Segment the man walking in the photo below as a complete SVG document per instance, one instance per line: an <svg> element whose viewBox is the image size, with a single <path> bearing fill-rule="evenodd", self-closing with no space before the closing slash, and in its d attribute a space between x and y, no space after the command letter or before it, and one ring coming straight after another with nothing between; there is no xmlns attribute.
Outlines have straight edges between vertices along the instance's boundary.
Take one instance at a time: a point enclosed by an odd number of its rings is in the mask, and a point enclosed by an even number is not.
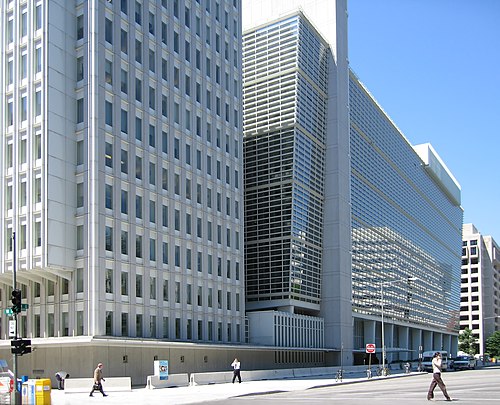
<svg viewBox="0 0 500 405"><path fill-rule="evenodd" d="M237 377L240 384L241 382L241 376L240 372L241 364L240 362L236 357L231 365L233 368L233 376L232 383L234 383L236 379Z"/></svg>
<svg viewBox="0 0 500 405"><path fill-rule="evenodd" d="M434 390L437 384L445 396L446 401L451 401L451 399L447 392L446 387L441 377L442 367L442 360L441 353L436 352L433 357L432 363L433 371L433 378L430 385L427 396L427 400L432 400L434 397Z"/></svg>
<svg viewBox="0 0 500 405"><path fill-rule="evenodd" d="M106 381L104 380L102 371L103 365L102 363L99 363L94 371L94 384L89 396L93 398L93 393L96 389L102 393L103 397L107 397L107 393L106 395L103 390L101 381Z"/></svg>

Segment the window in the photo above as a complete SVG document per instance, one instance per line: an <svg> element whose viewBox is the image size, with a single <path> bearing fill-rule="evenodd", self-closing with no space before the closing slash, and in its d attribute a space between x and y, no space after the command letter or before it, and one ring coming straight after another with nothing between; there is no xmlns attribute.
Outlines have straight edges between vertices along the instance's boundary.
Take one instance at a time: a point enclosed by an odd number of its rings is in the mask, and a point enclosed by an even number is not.
<svg viewBox="0 0 500 405"><path fill-rule="evenodd" d="M153 110L155 110L156 106L156 103L155 90L153 87L149 87L149 107Z"/></svg>
<svg viewBox="0 0 500 405"><path fill-rule="evenodd" d="M106 251L113 251L113 231L112 227L106 226L105 229L105 247Z"/></svg>
<svg viewBox="0 0 500 405"><path fill-rule="evenodd" d="M142 82L140 79L136 78L135 83L135 95L136 101L143 103L142 102Z"/></svg>
<svg viewBox="0 0 500 405"><path fill-rule="evenodd" d="M136 179L142 180L142 158L138 156L136 156Z"/></svg>
<svg viewBox="0 0 500 405"><path fill-rule="evenodd" d="M120 34L121 50L123 53L128 54L128 34L126 30L121 29Z"/></svg>
<svg viewBox="0 0 500 405"><path fill-rule="evenodd" d="M83 98L79 98L81 99L77 99L77 106L76 110L77 110L76 122L79 123L83 123L84 119L84 102ZM12 122L9 123L12 124Z"/></svg>
<svg viewBox="0 0 500 405"><path fill-rule="evenodd" d="M128 134L128 111L121 109L121 132Z"/></svg>
<svg viewBox="0 0 500 405"><path fill-rule="evenodd" d="M136 62L142 64L142 42L136 39L135 42L135 58Z"/></svg>
<svg viewBox="0 0 500 405"><path fill-rule="evenodd" d="M113 270L111 269L106 269L105 278L105 287L106 293L113 293Z"/></svg>
<svg viewBox="0 0 500 405"><path fill-rule="evenodd" d="M150 245L149 243L150 251L150 258L149 256L150 261L156 261L156 240L152 238L150 238Z"/></svg>
<svg viewBox="0 0 500 405"><path fill-rule="evenodd" d="M136 140L141 141L142 141L142 119L138 117L136 117L135 123L136 121L135 130L135 136Z"/></svg>
<svg viewBox="0 0 500 405"><path fill-rule="evenodd" d="M83 15L78 15L76 21L76 32L77 40L83 39L84 35L84 20ZM37 6L37 21L39 20L39 24L37 23L37 29L41 29L41 6ZM40 15L40 17L38 20L38 15Z"/></svg>
<svg viewBox="0 0 500 405"><path fill-rule="evenodd" d="M105 184L105 208L110 209L114 208L113 207L113 189L112 185Z"/></svg>
<svg viewBox="0 0 500 405"><path fill-rule="evenodd" d="M136 218L138 219L142 219L142 196L136 195Z"/></svg>
<svg viewBox="0 0 500 405"><path fill-rule="evenodd" d="M112 126L113 124L113 108L112 103L106 100L105 103L105 119L106 125Z"/></svg>
<svg viewBox="0 0 500 405"><path fill-rule="evenodd" d="M151 185L155 185L156 183L156 168L155 164L150 162L149 165L149 182Z"/></svg>
<svg viewBox="0 0 500 405"><path fill-rule="evenodd" d="M121 190L121 213L127 215L128 213L128 191L124 190Z"/></svg>
<svg viewBox="0 0 500 405"><path fill-rule="evenodd" d="M168 259L168 244L167 242L163 242L162 245L162 263L164 264L168 264L169 260Z"/></svg>
<svg viewBox="0 0 500 405"><path fill-rule="evenodd" d="M168 154L168 133L164 131L162 131L162 151L163 153Z"/></svg>
<svg viewBox="0 0 500 405"><path fill-rule="evenodd" d="M129 295L128 290L128 273L123 271L121 273L121 295L126 296L128 296Z"/></svg>
<svg viewBox="0 0 500 405"><path fill-rule="evenodd" d="M112 25L112 21L107 18L105 18L105 41L111 44L113 43L112 38L112 33L113 29Z"/></svg>
<svg viewBox="0 0 500 405"><path fill-rule="evenodd" d="M76 197L77 203L77 208L82 208L84 205L84 187L83 189L84 184L82 183L77 183L77 199Z"/></svg>
<svg viewBox="0 0 500 405"><path fill-rule="evenodd" d="M156 223L156 202L150 200L149 209L149 218L151 223Z"/></svg>
<svg viewBox="0 0 500 405"><path fill-rule="evenodd" d="M108 167L112 168L113 166L113 147L111 143L106 142L105 145L105 165Z"/></svg>
<svg viewBox="0 0 500 405"><path fill-rule="evenodd" d="M142 258L142 236L140 235L136 235L136 258Z"/></svg>
<svg viewBox="0 0 500 405"><path fill-rule="evenodd" d="M149 15L149 24L148 29L149 27L149 33L153 35L155 34L155 15L150 12Z"/></svg>
<svg viewBox="0 0 500 405"><path fill-rule="evenodd" d="M78 57L76 61L77 67L77 81L79 81L83 80L84 76L84 72L83 55L82 57Z"/></svg>
<svg viewBox="0 0 500 405"><path fill-rule="evenodd" d="M128 72L125 70L121 69L120 86L122 92L126 94L128 94Z"/></svg>
<svg viewBox="0 0 500 405"><path fill-rule="evenodd" d="M151 72L155 72L155 54L154 50L149 49L149 69Z"/></svg>
<svg viewBox="0 0 500 405"><path fill-rule="evenodd" d="M126 255L128 255L128 233L129 232L121 230L121 254Z"/></svg>
<svg viewBox="0 0 500 405"><path fill-rule="evenodd" d="M135 22L140 25L142 24L142 8L141 4L137 1L135 3Z"/></svg>
<svg viewBox="0 0 500 405"><path fill-rule="evenodd" d="M83 232L83 225L78 225L76 231L76 246L77 250L82 250L83 248L84 241L83 238L84 237Z"/></svg>
<svg viewBox="0 0 500 405"><path fill-rule="evenodd" d="M113 63L109 60L106 59L104 63L104 81L108 84L113 84Z"/></svg>

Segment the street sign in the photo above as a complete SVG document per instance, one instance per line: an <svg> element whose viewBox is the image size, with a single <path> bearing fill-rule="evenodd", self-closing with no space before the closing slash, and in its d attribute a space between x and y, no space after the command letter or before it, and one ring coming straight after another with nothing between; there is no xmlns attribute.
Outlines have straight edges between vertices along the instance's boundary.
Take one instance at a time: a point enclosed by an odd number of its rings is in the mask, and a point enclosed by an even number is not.
<svg viewBox="0 0 500 405"><path fill-rule="evenodd" d="M376 348L375 344L371 343L367 344L366 345L366 353L372 354L370 353L375 353L376 349Z"/></svg>
<svg viewBox="0 0 500 405"><path fill-rule="evenodd" d="M13 337L15 336L16 328L16 321L14 320L9 320L9 337Z"/></svg>
<svg viewBox="0 0 500 405"><path fill-rule="evenodd" d="M11 308L6 308L4 311L5 314L9 316L12 316L13 314L13 312Z"/></svg>
<svg viewBox="0 0 500 405"><path fill-rule="evenodd" d="M29 308L29 304L21 304L21 310L24 311L28 309Z"/></svg>

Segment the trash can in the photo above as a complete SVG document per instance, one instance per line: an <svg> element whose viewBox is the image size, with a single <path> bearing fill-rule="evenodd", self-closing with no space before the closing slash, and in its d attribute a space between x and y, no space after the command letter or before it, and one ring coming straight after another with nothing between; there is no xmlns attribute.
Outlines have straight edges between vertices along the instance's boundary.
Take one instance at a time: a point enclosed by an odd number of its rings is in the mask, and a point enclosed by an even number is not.
<svg viewBox="0 0 500 405"><path fill-rule="evenodd" d="M51 405L51 379L36 379L35 382L35 405Z"/></svg>

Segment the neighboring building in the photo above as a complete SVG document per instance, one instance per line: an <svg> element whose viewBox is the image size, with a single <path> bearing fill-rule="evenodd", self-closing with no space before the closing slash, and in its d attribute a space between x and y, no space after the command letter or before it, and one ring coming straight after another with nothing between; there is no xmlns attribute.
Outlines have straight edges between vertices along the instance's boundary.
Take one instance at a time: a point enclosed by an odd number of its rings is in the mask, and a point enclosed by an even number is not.
<svg viewBox="0 0 500 405"><path fill-rule="evenodd" d="M245 184L245 247L246 289L250 342L271 342L278 347L335 348L339 352L344 341L346 363L352 362L351 277L350 253L349 158L347 33L346 1L251 1L243 2L244 31L243 46ZM321 27L327 34L326 40L319 32ZM315 26L308 20L307 16L314 16ZM328 363L337 360L325 358Z"/></svg>
<svg viewBox="0 0 500 405"><path fill-rule="evenodd" d="M381 283L385 283L384 308L385 321L384 334L389 360L418 358L418 350L442 349L457 353L462 211L460 204L460 187L430 145L412 146L342 61L345 37L341 34L344 21L343 2L288 1L266 2L255 0L244 3L243 68L245 178L245 232L247 305L251 342L263 342L281 347L301 347L303 334L316 336L308 347L323 348L325 363L338 362L342 353L345 362L362 364L366 343L375 343L380 350L382 341L381 320ZM337 18L337 30L324 21L324 15ZM308 321L315 326L303 332L295 326ZM343 105L348 102L350 114L344 117ZM327 7L337 9L336 13L326 14ZM349 84L348 101L343 84ZM266 22L268 15L280 17Z"/></svg>
<svg viewBox="0 0 500 405"><path fill-rule="evenodd" d="M17 281L29 310L19 315L19 334L33 339L38 354L20 362L32 361L30 369L62 368L76 376L68 367L68 359L82 358L89 373L98 361L113 356L108 368L110 374L121 375L131 362L129 374L145 383L144 374L151 374L153 357L170 358L172 372L227 366L225 356L222 364L214 364L214 356L174 352L183 348L165 342L197 342L203 347L246 343L243 255L243 162L241 86L241 1L231 0L183 1L29 0L0 0L0 134L0 191L0 273L2 308L10 307L13 267L17 263ZM38 358L53 345L67 347L68 351L54 353L49 363L37 364ZM8 317L2 316L1 337L8 338ZM17 259L14 263L13 233L17 243Z"/></svg>
<svg viewBox="0 0 500 405"><path fill-rule="evenodd" d="M463 211L460 205L460 187L430 144L412 146L355 75L351 72L350 79L351 156L352 167L351 186L352 214L352 249L354 345L363 357L366 343L373 342L378 347L382 347L381 315L383 298L385 346L388 360L405 359L418 359L419 350L445 350L455 355L457 351L458 315L460 296L460 248Z"/></svg>
<svg viewBox="0 0 500 405"><path fill-rule="evenodd" d="M477 339L478 347L478 354L482 355L486 353L486 339L494 332L500 330L500 248L491 236L482 235L472 223L463 225L462 264L460 322L460 330L467 328L472 330L473 336Z"/></svg>

